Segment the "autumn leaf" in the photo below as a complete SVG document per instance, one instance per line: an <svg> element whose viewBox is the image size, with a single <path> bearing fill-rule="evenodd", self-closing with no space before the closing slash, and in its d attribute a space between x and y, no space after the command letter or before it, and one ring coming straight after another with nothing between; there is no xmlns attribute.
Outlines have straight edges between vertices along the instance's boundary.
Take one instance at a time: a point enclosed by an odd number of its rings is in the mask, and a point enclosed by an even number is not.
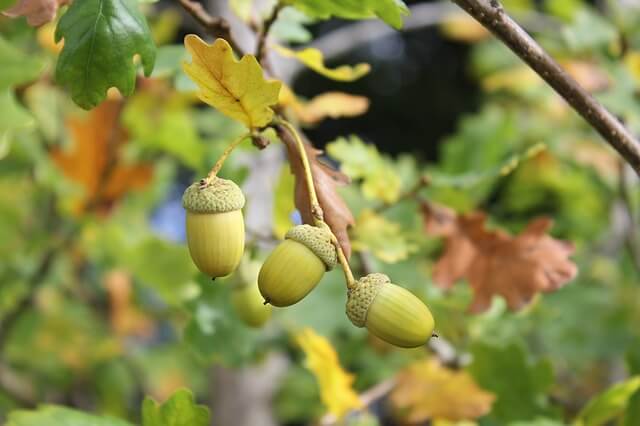
<svg viewBox="0 0 640 426"><path fill-rule="evenodd" d="M577 266L568 259L575 249L570 242L554 239L546 234L553 222L548 218L540 218L533 220L518 236L512 236L501 230L487 230L485 226L486 216L479 212L458 216L452 210L430 203L422 205L426 231L431 234L445 238L445 248L443 254L436 263L433 274L434 281L443 288L450 288L458 279L466 278L473 290L474 296L470 308L471 312L477 313L487 310L494 295L502 296L511 310L518 310L531 300L536 293L555 291L575 277L577 273Z"/></svg>
<svg viewBox="0 0 640 426"><path fill-rule="evenodd" d="M355 223L354 217L344 201L337 192L337 187L342 184L346 184L349 180L347 176L340 172L321 162L317 157L323 152L312 147L309 143L305 143L308 158L319 203L324 213L324 219L338 240L347 258L351 255L351 245L347 229ZM294 196L296 208L300 211L303 221L310 224L314 223L314 217L311 210L309 195L307 189L304 170L295 139L284 127L278 127L278 133L280 138L286 146L291 170L295 177L295 185Z"/></svg>
<svg viewBox="0 0 640 426"><path fill-rule="evenodd" d="M369 251L375 256L384 262L389 263L395 263L407 259L409 255L417 250L417 245L409 241L406 235L403 234L401 226L397 223L391 221L369 209L364 209L358 216L356 225L353 229L353 249L357 251Z"/></svg>
<svg viewBox="0 0 640 426"><path fill-rule="evenodd" d="M19 0L17 4L2 13L6 16L13 18L24 16L30 26L36 27L52 21L55 17L59 7L69 3L70 0Z"/></svg>
<svg viewBox="0 0 640 426"><path fill-rule="evenodd" d="M316 124L328 117L335 119L345 117L354 117L363 114L368 110L369 104L369 99L362 96L352 95L341 92L327 92L317 96L306 102L299 100L291 90L287 86L283 86L280 95L280 104L291 109L294 115L304 124Z"/></svg>
<svg viewBox="0 0 640 426"><path fill-rule="evenodd" d="M316 377L319 385L321 398L328 411L339 419L352 410L361 408L363 404L352 387L354 376L344 371L340 364L336 351L325 337L319 335L308 327L296 334L295 339L306 355L306 365Z"/></svg>
<svg viewBox="0 0 640 426"><path fill-rule="evenodd" d="M110 305L110 323L116 335L122 337L132 336L149 337L153 331L154 325L150 318L146 317L133 303L132 298L132 278L130 274L123 270L112 270L105 275L104 282L109 297Z"/></svg>
<svg viewBox="0 0 640 426"><path fill-rule="evenodd" d="M229 44L223 39L217 39L211 46L195 35L191 34L185 37L185 46L192 57L192 62L183 64L184 71L199 87L198 97L204 102L214 107L224 114L244 124L249 128L258 128L263 127L270 123L274 113L270 107L278 103L278 95L281 85L279 81L266 81L259 63L253 55L244 55L240 61L236 60Z"/></svg>
<svg viewBox="0 0 640 426"><path fill-rule="evenodd" d="M51 152L52 158L66 177L78 183L84 190L83 198L74 204L77 211L93 208L104 211L131 189L138 189L147 185L152 175L152 166L144 164L125 165L119 156L119 148L127 142L125 132L118 124L122 102L109 100L104 102L94 109L83 119L75 117L68 119L67 126L72 136L73 144L71 151L56 149Z"/></svg>
<svg viewBox="0 0 640 426"><path fill-rule="evenodd" d="M324 58L322 52L315 48L308 48L297 51L278 45L274 45L275 50L283 56L296 59L312 70L326 77L337 81L350 82L358 79L369 73L370 69L370 65L366 63L360 63L353 66L343 65L336 68L328 68L324 63Z"/></svg>
<svg viewBox="0 0 640 426"><path fill-rule="evenodd" d="M406 422L413 424L421 423L431 419L436 420L458 421L475 419L487 414L490 410L495 397L492 393L482 390L467 372L451 370L441 365L438 360L433 358L412 364L397 375L397 384L390 395L390 401L396 410Z"/></svg>

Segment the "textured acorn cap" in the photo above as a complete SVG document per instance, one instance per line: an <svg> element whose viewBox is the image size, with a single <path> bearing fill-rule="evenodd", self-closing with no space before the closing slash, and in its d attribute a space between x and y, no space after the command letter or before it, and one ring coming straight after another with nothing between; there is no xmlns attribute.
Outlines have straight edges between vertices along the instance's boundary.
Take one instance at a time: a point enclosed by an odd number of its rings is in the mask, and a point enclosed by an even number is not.
<svg viewBox="0 0 640 426"><path fill-rule="evenodd" d="M373 273L359 279L356 283L355 287L349 291L346 309L347 315L353 324L359 327L364 327L366 322L368 309L384 284L389 284L391 281L387 275L379 273Z"/></svg>
<svg viewBox="0 0 640 426"><path fill-rule="evenodd" d="M245 198L241 190L233 181L216 177L214 177L208 185L204 186L199 182L195 182L186 189L183 196L182 202L185 209L191 212L198 213L223 213L243 209L245 202Z"/></svg>
<svg viewBox="0 0 640 426"><path fill-rule="evenodd" d="M292 228L286 233L285 238L301 243L310 249L316 256L322 260L328 270L333 269L337 263L337 254L336 249L331 240L331 235L328 230L318 227L305 224L296 226Z"/></svg>

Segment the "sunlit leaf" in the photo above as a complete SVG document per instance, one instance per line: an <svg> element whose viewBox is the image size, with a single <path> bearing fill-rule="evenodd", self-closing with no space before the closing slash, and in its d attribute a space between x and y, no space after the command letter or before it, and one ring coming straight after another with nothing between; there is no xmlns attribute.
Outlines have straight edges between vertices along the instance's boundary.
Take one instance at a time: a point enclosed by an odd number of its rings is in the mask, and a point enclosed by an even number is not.
<svg viewBox="0 0 640 426"><path fill-rule="evenodd" d="M197 405L191 392L185 389L176 391L167 401L160 404L149 397L144 399L142 411L142 426L206 426L210 425L210 416L209 409L203 405Z"/></svg>
<svg viewBox="0 0 640 426"><path fill-rule="evenodd" d="M296 59L311 69L324 76L334 80L348 82L356 80L369 73L370 69L370 65L366 63L360 63L353 66L343 65L336 68L330 68L325 65L323 55L321 51L315 48L307 48L297 51L279 45L275 45L275 50L283 56Z"/></svg>
<svg viewBox="0 0 640 426"><path fill-rule="evenodd" d="M582 409L577 418L577 424L580 426L598 426L606 424L622 414L626 407L632 395L640 389L640 376L635 376L624 381L614 385L601 394L595 397Z"/></svg>
<svg viewBox="0 0 640 426"><path fill-rule="evenodd" d="M408 258L410 254L417 250L417 246L408 240L407 236L403 234L401 227L398 223L392 222L371 210L365 209L360 213L356 219L356 225L353 229L353 240L352 238L353 249L357 251L368 251L381 260L388 263L395 263Z"/></svg>
<svg viewBox="0 0 640 426"><path fill-rule="evenodd" d="M333 1L299 0L286 0L286 3L294 6L312 17L322 19L327 19L333 16L348 19L360 19L371 18L376 16L395 28L400 28L402 25L402 17L409 14L409 10L402 0L365 0L349 2L332 0Z"/></svg>
<svg viewBox="0 0 640 426"><path fill-rule="evenodd" d="M60 54L56 70L56 80L62 85L70 88L73 101L83 108L91 109L104 100L110 87L115 87L125 96L130 95L134 90L136 79L136 67L134 63L134 56L139 55L146 76L150 75L155 61L156 49L144 16L140 12L138 2L134 0L83 0L73 2L58 24L56 31L56 42L64 38L64 47Z"/></svg>
<svg viewBox="0 0 640 426"><path fill-rule="evenodd" d="M403 419L412 424L420 423L430 419L441 420L458 421L475 419L488 413L495 398L493 394L484 390L478 386L470 375L464 371L455 371L443 366L438 360L431 358L427 360L416 362L400 372L397 377L397 383L390 395L390 400Z"/></svg>
<svg viewBox="0 0 640 426"><path fill-rule="evenodd" d="M202 101L216 108L226 115L241 122L250 128L257 128L265 126L272 120L273 114L271 107L278 102L278 94L281 83L277 81L265 81L261 67L253 55L245 55L240 61L236 60L229 44L223 39L217 39L211 46L195 35L186 35L185 40L185 45L192 57L192 63L184 63L184 69L191 79L197 83L199 88L198 95Z"/></svg>
<svg viewBox="0 0 640 426"><path fill-rule="evenodd" d="M337 354L329 341L324 337L316 334L312 329L308 328L296 333L296 341L306 354L306 365L315 374L320 390L321 398L328 411L340 419L351 410L361 408L362 404L357 394L351 387L355 377L344 371L340 364Z"/></svg>

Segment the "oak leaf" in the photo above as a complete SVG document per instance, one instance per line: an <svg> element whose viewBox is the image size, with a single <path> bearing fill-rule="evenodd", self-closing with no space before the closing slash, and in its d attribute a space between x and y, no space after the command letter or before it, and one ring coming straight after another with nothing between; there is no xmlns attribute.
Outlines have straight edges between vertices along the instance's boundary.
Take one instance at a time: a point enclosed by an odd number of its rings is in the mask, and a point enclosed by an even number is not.
<svg viewBox="0 0 640 426"><path fill-rule="evenodd" d="M455 421L470 420L486 415L490 410L495 397L492 393L482 390L467 372L452 370L441 365L438 360L432 358L417 362L407 367L396 376L397 383L390 395L390 400L395 409L400 413L405 421L412 424L418 424L430 419Z"/></svg>
<svg viewBox="0 0 640 426"><path fill-rule="evenodd" d="M214 107L224 114L244 124L249 128L258 128L263 127L270 123L274 113L270 107L278 103L278 95L281 85L279 81L265 81L261 67L253 55L244 55L240 61L235 59L231 46L223 39L217 39L211 46L195 35L191 34L185 37L185 46L192 57L192 62L183 64L184 71L199 87L198 97L204 102Z"/></svg>
<svg viewBox="0 0 640 426"><path fill-rule="evenodd" d="M336 351L327 339L309 328L306 328L296 334L295 339L306 355L306 366L314 373L319 385L321 398L328 411L339 419L352 410L361 408L363 404L358 395L352 387L355 378L341 367Z"/></svg>
<svg viewBox="0 0 640 426"><path fill-rule="evenodd" d="M551 219L543 217L533 220L518 236L512 236L501 230L489 230L485 228L486 215L478 212L458 216L450 209L431 203L422 205L426 232L445 238L445 250L433 269L433 280L441 287L448 288L461 278L466 278L473 290L474 295L470 308L471 312L478 313L487 310L494 295L502 296L511 310L518 310L530 301L536 293L555 291L575 277L577 273L577 267L568 257L575 251L572 243L552 238L547 233L553 223Z"/></svg>
<svg viewBox="0 0 640 426"><path fill-rule="evenodd" d="M348 177L339 171L334 169L320 161L317 157L323 152L312 147L309 143L305 143L305 147L310 166L319 203L323 211L325 221L335 235L347 258L351 255L351 245L348 234L348 228L354 224L355 220L352 213L337 191L339 185L348 183ZM295 177L294 199L296 208L300 211L303 221L310 224L314 223L314 216L311 210L309 195L307 189L304 170L295 139L285 128L279 127L278 134L286 146L291 170Z"/></svg>
<svg viewBox="0 0 640 426"><path fill-rule="evenodd" d="M335 119L343 117L354 117L366 113L369 106L369 99L362 96L353 95L341 92L327 92L314 97L307 102L299 100L287 86L283 86L280 95L280 105L290 108L294 115L304 124L316 124L328 117Z"/></svg>
<svg viewBox="0 0 640 426"><path fill-rule="evenodd" d="M6 16L13 18L22 16L26 17L27 22L30 26L37 27L52 21L55 17L59 7L69 3L71 0L19 0L17 4L2 13Z"/></svg>
<svg viewBox="0 0 640 426"><path fill-rule="evenodd" d="M343 65L336 68L330 68L325 65L323 53L319 50L315 48L307 48L297 51L278 45L274 45L275 50L283 56L296 59L303 64L314 71L326 77L337 81L350 82L358 79L369 73L371 68L369 64L365 63L360 63L353 66Z"/></svg>
<svg viewBox="0 0 640 426"><path fill-rule="evenodd" d="M125 131L118 124L122 102L109 100L104 102L90 112L85 119L74 117L68 119L66 124L71 134L73 145L70 151L55 149L51 152L52 159L67 177L80 185L84 191L83 198L75 202L75 210L79 212L93 208L99 211L105 211L128 191L145 187L152 177L152 167L147 164L124 164L119 155L119 148L127 142Z"/></svg>

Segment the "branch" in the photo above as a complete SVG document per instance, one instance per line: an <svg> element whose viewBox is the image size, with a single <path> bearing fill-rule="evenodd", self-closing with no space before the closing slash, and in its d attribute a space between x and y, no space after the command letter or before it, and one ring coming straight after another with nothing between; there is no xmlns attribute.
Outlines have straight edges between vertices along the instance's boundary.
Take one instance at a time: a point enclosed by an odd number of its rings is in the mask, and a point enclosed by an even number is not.
<svg viewBox="0 0 640 426"><path fill-rule="evenodd" d="M263 63L265 59L266 49L266 45L267 37L272 26L277 19L280 12L285 6L285 4L279 1L274 7L271 13L267 19L263 23L260 31L258 35L258 39L256 51L255 56L260 63Z"/></svg>
<svg viewBox="0 0 640 426"><path fill-rule="evenodd" d="M625 243L631 257L634 266L637 272L640 272L640 249L638 235L636 228L636 220L633 206L632 193L628 179L627 167L625 163L620 160L619 167L619 194L624 206L624 211L627 217L627 229L625 233Z"/></svg>
<svg viewBox="0 0 640 426"><path fill-rule="evenodd" d="M244 55L244 52L239 46L232 37L229 23L223 17L215 17L209 14L200 3L193 0L177 0L180 4L205 30L209 34L215 38L223 38L230 44L233 50L241 56Z"/></svg>
<svg viewBox="0 0 640 426"><path fill-rule="evenodd" d="M530 36L507 14L498 0L452 0L497 37L525 62L580 114L632 167L640 176L640 144L626 127L584 89Z"/></svg>

